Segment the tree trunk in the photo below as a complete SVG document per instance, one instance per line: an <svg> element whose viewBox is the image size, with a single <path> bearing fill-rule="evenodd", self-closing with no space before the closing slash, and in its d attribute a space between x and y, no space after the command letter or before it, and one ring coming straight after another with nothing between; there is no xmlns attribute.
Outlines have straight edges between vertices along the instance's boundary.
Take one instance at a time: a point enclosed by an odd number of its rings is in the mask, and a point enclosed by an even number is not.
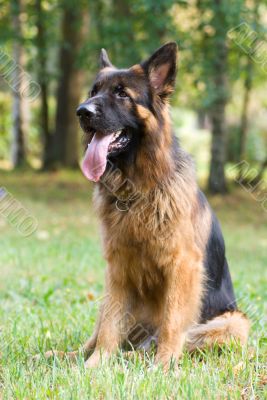
<svg viewBox="0 0 267 400"><path fill-rule="evenodd" d="M45 27L43 7L43 0L36 0L36 6L37 20L36 24L37 28L37 38L36 38L38 53L38 81L40 85L41 91L40 95L41 97L41 104L39 118L39 122L41 134L41 139L43 144L42 153L42 168L47 170L52 162L52 136L49 127L49 118L48 95L48 88L47 65L47 49L45 35Z"/></svg>
<svg viewBox="0 0 267 400"><path fill-rule="evenodd" d="M211 65L211 71L210 78L212 82L215 93L214 98L209 109L209 114L212 125L212 135L211 158L208 186L209 191L213 193L225 193L227 190L225 176L226 150L226 127L225 110L228 98L227 75L227 62L228 54L226 40L227 28L225 12L226 12L225 4L223 0L214 0L215 12L212 22L216 33L213 43L213 57Z"/></svg>
<svg viewBox="0 0 267 400"><path fill-rule="evenodd" d="M79 147L78 124L75 111L80 101L83 74L77 65L79 51L84 38L88 21L88 16L82 8L68 2L66 2L63 12L62 29L62 42L59 54L59 66L61 74L59 80L57 95L56 125L54 139L54 162L58 165L74 168L78 166L79 156Z"/></svg>
<svg viewBox="0 0 267 400"><path fill-rule="evenodd" d="M238 173L238 180L242 179L244 172L244 164L240 161L245 160L246 155L246 151L248 128L248 113L253 81L253 63L250 54L247 58L247 62L246 66L244 86L244 95L242 108L240 129L239 136L239 160L240 167ZM253 5L252 14L252 22L257 32L259 28L258 26L259 16L259 2L255 1ZM260 172L258 177L254 178L260 180Z"/></svg>
<svg viewBox="0 0 267 400"><path fill-rule="evenodd" d="M264 162L262 164L261 168L259 172L258 180L264 179L263 178L264 172L267 167L267 157Z"/></svg>
<svg viewBox="0 0 267 400"><path fill-rule="evenodd" d="M212 126L212 137L211 156L210 171L209 175L208 188L211 193L225 193L227 190L225 178L225 171L224 171L226 156L226 136L225 113L225 103L223 102L220 104L215 105L210 111L210 118Z"/></svg>
<svg viewBox="0 0 267 400"><path fill-rule="evenodd" d="M260 169L258 173L255 178L254 178L252 182L250 182L251 185L255 185L261 181L263 180L264 176L265 169L267 168L267 157L262 163L260 167ZM242 180L242 175L241 178Z"/></svg>
<svg viewBox="0 0 267 400"><path fill-rule="evenodd" d="M251 92L252 86L252 74L253 70L252 61L250 57L248 57L247 62L246 71L246 75L244 85L244 95L241 116L241 121L239 135L239 150L238 161L240 162L246 158L246 146L247 142L248 124L248 112ZM243 175L243 165L241 162L241 166L239 172L239 180Z"/></svg>
<svg viewBox="0 0 267 400"><path fill-rule="evenodd" d="M20 17L21 15L21 0L13 0L11 4L12 10L13 27L16 38L14 41L13 52L13 58L15 65L13 72L13 81L14 85L13 94L12 119L12 130L11 153L11 161L14 168L22 166L25 162L25 146L23 118L23 99L21 95L22 83L22 73L21 75L23 56L23 49L21 44L18 39L21 38L22 33Z"/></svg>

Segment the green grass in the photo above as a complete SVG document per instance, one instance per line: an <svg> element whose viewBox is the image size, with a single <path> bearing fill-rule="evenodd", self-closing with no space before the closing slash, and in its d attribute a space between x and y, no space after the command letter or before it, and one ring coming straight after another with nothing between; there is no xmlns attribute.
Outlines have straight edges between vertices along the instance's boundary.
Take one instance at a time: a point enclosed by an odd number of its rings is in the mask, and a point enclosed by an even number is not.
<svg viewBox="0 0 267 400"><path fill-rule="evenodd" d="M233 193L225 197L215 197L211 201L222 223L235 289L242 308L251 316L253 324L247 349L226 348L220 356L216 350L191 357L185 353L181 360L179 375L171 371L166 377L160 369L149 370L153 357L144 359L137 355L130 359L122 355L114 356L108 363L94 371L85 371L81 361L77 369L65 362L49 362L43 359L37 364L32 364L30 356L54 348L65 350L75 349L88 338L93 329L100 298L103 292L104 270L97 219L91 205L91 185L84 180L80 173L38 174L30 172L16 174L2 172L0 186L6 187L39 222L38 230L28 238L21 237L15 227L10 226L7 220L0 216L1 241L0 248L0 398L7 399L180 399L267 399L266 382L266 336L267 228L267 214L257 202L241 189L235 189Z"/></svg>

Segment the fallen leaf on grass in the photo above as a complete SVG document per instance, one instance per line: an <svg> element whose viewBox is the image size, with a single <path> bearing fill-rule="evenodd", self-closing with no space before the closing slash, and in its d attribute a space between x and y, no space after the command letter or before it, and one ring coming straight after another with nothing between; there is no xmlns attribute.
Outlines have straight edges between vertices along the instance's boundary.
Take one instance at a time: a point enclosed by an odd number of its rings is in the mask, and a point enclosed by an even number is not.
<svg viewBox="0 0 267 400"><path fill-rule="evenodd" d="M260 386L266 386L267 384L267 375L262 375L264 376L260 376L259 383Z"/></svg>
<svg viewBox="0 0 267 400"><path fill-rule="evenodd" d="M91 301L95 299L95 297L93 293L89 292L89 294L88 292L86 296L89 301Z"/></svg>
<svg viewBox="0 0 267 400"><path fill-rule="evenodd" d="M241 360L238 364L233 367L233 371L235 375L239 373L241 371L245 369L245 363L242 361Z"/></svg>

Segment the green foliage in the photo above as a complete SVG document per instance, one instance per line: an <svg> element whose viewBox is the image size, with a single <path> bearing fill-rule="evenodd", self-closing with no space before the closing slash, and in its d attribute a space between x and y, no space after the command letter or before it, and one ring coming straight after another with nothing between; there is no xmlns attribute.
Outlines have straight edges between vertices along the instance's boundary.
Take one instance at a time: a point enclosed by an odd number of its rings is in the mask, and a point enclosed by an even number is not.
<svg viewBox="0 0 267 400"><path fill-rule="evenodd" d="M266 154L266 148L263 135L261 133L257 128L250 127L248 131L247 141L246 148L246 161L251 162L263 162L265 158ZM240 127L236 125L228 126L227 139L227 160L230 162L237 163L239 160L239 135Z"/></svg>
<svg viewBox="0 0 267 400"><path fill-rule="evenodd" d="M79 54L74 61L77 67L85 71L86 79L85 94L98 67L99 52L102 47L107 49L112 62L119 67L127 67L142 60L163 43L169 40L177 40L180 50L177 89L172 102L188 110L206 112L219 101L229 102L233 105L227 116L236 126L240 125L243 92L239 92L248 75L248 55L229 37L228 33L243 22L258 33L258 40L266 40L267 30L264 22L267 12L266 0L260 4L256 1L239 0L232 2L230 7L228 0L179 1L171 0L100 0L96 1L78 0L30 0L23 3L23 10L21 18L23 22L23 34L21 38L17 38L12 25L12 16L16 11L16 1L0 0L0 45L12 56L12 47L14 38L21 39L26 55L26 61L24 67L34 80L48 85L49 126L52 133L55 129L55 96L61 72L59 68L59 52L62 42L61 28L63 11L67 8L75 12L82 10L82 15L88 15L88 38L81 44ZM252 62L251 74L253 98L250 103L256 103L255 109L265 108L265 95L256 96L266 85L266 73L259 63ZM36 143L36 139L42 128L37 125L36 110L41 106L38 99L31 107L32 116L29 136L35 143L29 142L29 153L39 145L41 154L42 142ZM225 85L217 85L215 76L220 66L219 47L222 42L226 42L227 63L226 68ZM2 112L9 114L11 101L11 89L1 80L0 91L8 98ZM1 135L1 149L5 148L10 141L10 125L3 123ZM38 20L42 23L44 33L42 43L38 42ZM9 151L1 150L1 158L7 158ZM41 13L37 12L38 1L42 3ZM241 100L237 103L233 102L237 95ZM81 29L82 21L78 24L77 29ZM3 120L11 120L7 114ZM43 73L39 74L41 64ZM232 139L237 143L239 138ZM234 135L239 135L237 129Z"/></svg>
<svg viewBox="0 0 267 400"><path fill-rule="evenodd" d="M9 155L8 152L10 147L9 138L7 134L5 133L11 130L11 121L9 111L9 109L11 105L6 96L0 93L0 159L7 159Z"/></svg>
<svg viewBox="0 0 267 400"><path fill-rule="evenodd" d="M0 38L0 45L2 46L3 44L6 45L6 42L13 36L11 20L11 7L10 3L5 0L0 0L0 33L1 31Z"/></svg>
<svg viewBox="0 0 267 400"><path fill-rule="evenodd" d="M91 23L93 36L93 40L88 42L87 51L90 56L91 52L90 64L97 68L96 61L96 56L102 47L106 48L110 55L111 60L120 67L127 67L140 61L145 57L170 38L173 38L174 30L174 26L171 11L171 7L175 2L172 0L160 0L158 1L138 0L134 2L130 0L100 0L93 3L91 9Z"/></svg>

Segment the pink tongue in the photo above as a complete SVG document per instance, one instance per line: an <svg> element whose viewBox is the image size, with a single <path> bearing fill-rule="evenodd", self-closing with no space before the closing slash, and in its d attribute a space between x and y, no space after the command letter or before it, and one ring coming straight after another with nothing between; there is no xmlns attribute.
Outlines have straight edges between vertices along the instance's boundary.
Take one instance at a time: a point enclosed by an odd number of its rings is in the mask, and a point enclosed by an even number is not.
<svg viewBox="0 0 267 400"><path fill-rule="evenodd" d="M87 179L92 181L97 182L103 174L105 170L107 161L108 147L111 142L113 137L113 133L109 135L104 135L100 133L96 132L86 151L82 164L81 168L83 173Z"/></svg>

